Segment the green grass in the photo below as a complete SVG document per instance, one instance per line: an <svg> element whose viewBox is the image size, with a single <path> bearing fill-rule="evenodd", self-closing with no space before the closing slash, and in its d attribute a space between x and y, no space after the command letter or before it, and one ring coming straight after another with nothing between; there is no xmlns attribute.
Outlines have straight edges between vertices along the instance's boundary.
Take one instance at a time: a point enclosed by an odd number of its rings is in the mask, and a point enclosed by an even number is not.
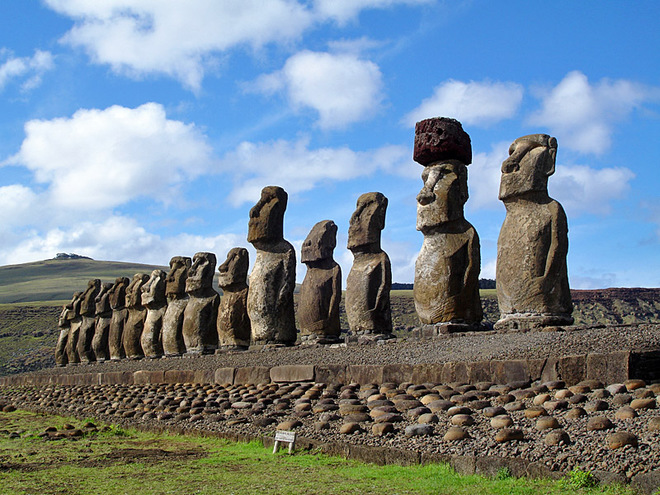
<svg viewBox="0 0 660 495"><path fill-rule="evenodd" d="M283 451L275 455L259 443L237 444L217 439L154 434L114 428L107 432L88 434L78 440L46 441L37 436L48 426L61 428L66 422L81 428L85 422L69 418L40 415L23 411L0 414L0 440L0 481L3 494L87 494L91 493L144 495L169 494L268 494L272 493L341 494L385 493L390 494L566 494L570 493L587 494L603 493L627 495L632 492L624 487L580 488L556 481L519 479L503 475L493 479L477 476L461 476L445 465L409 466L376 466L310 452L297 452L291 456ZM24 430L20 439L8 439L8 432Z"/></svg>

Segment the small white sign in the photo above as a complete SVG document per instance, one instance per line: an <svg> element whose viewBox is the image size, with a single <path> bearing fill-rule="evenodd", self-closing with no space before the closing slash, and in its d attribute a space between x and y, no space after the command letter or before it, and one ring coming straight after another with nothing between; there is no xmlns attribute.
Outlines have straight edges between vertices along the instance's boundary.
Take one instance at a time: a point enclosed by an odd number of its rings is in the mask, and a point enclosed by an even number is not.
<svg viewBox="0 0 660 495"><path fill-rule="evenodd" d="M281 443L289 443L288 452L292 453L295 447L296 433L292 431L281 431L277 430L275 434L275 442L274 446L273 453L276 453Z"/></svg>

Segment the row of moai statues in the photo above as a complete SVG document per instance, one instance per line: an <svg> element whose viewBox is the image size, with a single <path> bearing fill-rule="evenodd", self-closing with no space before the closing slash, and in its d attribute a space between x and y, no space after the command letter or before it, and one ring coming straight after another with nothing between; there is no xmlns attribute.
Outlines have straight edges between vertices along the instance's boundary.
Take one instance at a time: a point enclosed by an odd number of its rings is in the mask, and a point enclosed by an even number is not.
<svg viewBox="0 0 660 495"><path fill-rule="evenodd" d="M212 286L217 257L212 253L197 253L193 258L173 257L169 274L157 269L150 275L136 274L131 281L119 277L113 285L91 279L85 292L76 293L60 317L61 334L56 351L57 364L212 352L216 349L245 349L252 344L293 344L297 339L293 297L295 285L296 256L294 247L284 239L283 226L288 197L282 187L265 186L256 205L250 210L247 239L258 253L247 285L248 253L245 248L233 248L219 269L219 285L223 291L222 299ZM457 120L437 117L416 123L413 159L424 166L422 188L417 197L417 228L425 237L415 265L414 302L421 324L434 326L438 333L484 330L479 292L480 246L476 229L464 218L464 206L468 198L467 166L472 162L471 139ZM557 140L545 134L523 136L513 143L503 164L499 196L508 211L498 239L496 282L501 316L495 329L520 329L573 323L566 262L568 244L566 216L560 204L548 196L547 179L555 170ZM388 255L380 248L388 200L382 193L374 192L361 195L350 221L347 243L355 258L347 279L345 306L350 332L366 339L379 340L393 337L390 303L391 267ZM338 343L340 334L341 267L333 259L337 230L335 222L326 219L315 225L301 247L301 260L308 268L300 292L298 319L302 342Z"/></svg>
<svg viewBox="0 0 660 495"><path fill-rule="evenodd" d="M496 279L498 300L501 316L494 326L497 331L573 324L572 305L567 273L568 229L566 216L560 204L548 196L547 178L555 172L557 140L545 134L532 134L515 139L509 150L509 156L502 164L499 198L505 205L506 215L498 240ZM424 166L422 177L424 185L417 198L417 227L424 235L423 245L415 264L414 301L421 323L435 326L439 333L482 329L482 310L479 297L480 247L476 230L464 217L464 206L468 198L467 167L472 161L471 139L458 121L448 118L433 118L418 122L415 129L414 160Z"/></svg>
<svg viewBox="0 0 660 495"><path fill-rule="evenodd" d="M199 252L192 258L177 256L170 261L170 273L155 269L150 275L139 273L131 279L118 277L113 284L90 279L86 291L75 293L71 302L64 307L59 321L60 333L56 349L56 363L60 365L97 361L177 356L187 353L209 353L217 350L245 350L250 345L292 345L298 338L294 310L296 256L294 248L283 236L283 224L288 196L281 187L271 186L263 189L259 202L251 209L248 227L248 241L254 245L257 255L248 283L249 253L245 248L231 248L226 260L218 269L218 284L223 292L222 298L212 287L217 257L213 253ZM391 270L389 259L380 247L380 234L384 226L387 199L380 193L366 193L359 198L349 232L349 248L355 253L355 261L348 277L346 291L346 309L350 328L356 333L379 339L392 337L390 304ZM341 268L332 257L336 242L337 226L332 220L323 220L314 226L302 246L302 261L309 268L301 287L298 313L301 338L304 342L327 344L339 342L341 333L339 308L342 292Z"/></svg>

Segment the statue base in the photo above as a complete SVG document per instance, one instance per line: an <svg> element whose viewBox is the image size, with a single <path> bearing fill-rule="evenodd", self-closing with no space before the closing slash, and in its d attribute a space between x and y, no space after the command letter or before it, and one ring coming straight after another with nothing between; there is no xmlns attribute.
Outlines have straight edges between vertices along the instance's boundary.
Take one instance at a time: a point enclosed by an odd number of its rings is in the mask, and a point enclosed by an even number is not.
<svg viewBox="0 0 660 495"><path fill-rule="evenodd" d="M330 345L340 343L344 341L339 336L329 335L322 335L310 334L308 335L301 335L301 345Z"/></svg>
<svg viewBox="0 0 660 495"><path fill-rule="evenodd" d="M412 330L412 335L418 338L430 338L448 334L485 331L489 330L488 326L480 323L440 322L442 323L431 324L427 324L417 327Z"/></svg>
<svg viewBox="0 0 660 495"><path fill-rule="evenodd" d="M231 352L240 352L247 351L249 347L248 345L224 345L217 347L219 348L215 350L215 354L221 354Z"/></svg>
<svg viewBox="0 0 660 495"><path fill-rule="evenodd" d="M499 331L534 330L546 327L572 325L574 321L571 315L561 314L557 315L533 313L517 313L504 315L494 324L494 330Z"/></svg>

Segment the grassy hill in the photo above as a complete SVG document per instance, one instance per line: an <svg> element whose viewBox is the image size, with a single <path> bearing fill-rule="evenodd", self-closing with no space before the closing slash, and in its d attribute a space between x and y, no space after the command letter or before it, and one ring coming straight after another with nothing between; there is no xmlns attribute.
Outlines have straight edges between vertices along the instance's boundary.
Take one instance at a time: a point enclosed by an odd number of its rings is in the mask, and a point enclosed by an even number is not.
<svg viewBox="0 0 660 495"><path fill-rule="evenodd" d="M61 301L70 300L73 292L86 289L88 280L98 278L105 282L112 282L116 278L120 276L132 277L137 272L149 273L155 269L162 269L167 271L168 267L141 264L85 259L54 259L22 264L0 266L0 304L40 301Z"/></svg>

